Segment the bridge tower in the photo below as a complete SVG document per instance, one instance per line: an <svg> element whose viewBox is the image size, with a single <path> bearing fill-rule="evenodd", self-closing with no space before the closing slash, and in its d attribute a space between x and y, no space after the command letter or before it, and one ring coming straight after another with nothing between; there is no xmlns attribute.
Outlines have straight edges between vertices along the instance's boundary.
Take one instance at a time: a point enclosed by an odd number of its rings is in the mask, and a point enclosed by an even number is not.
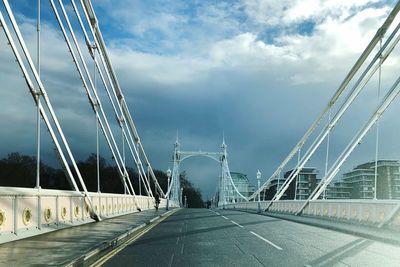
<svg viewBox="0 0 400 267"><path fill-rule="evenodd" d="M217 194L219 207L224 207L224 205L237 202L242 200L245 201L246 197L241 194L234 183L231 176L228 163L227 148L224 138L221 145L221 152L205 152L200 150L198 151L181 151L178 137L174 145L173 164L172 177L170 186L168 189L167 194L171 200L177 203L183 204L182 197L182 191L180 183L180 164L185 160L192 157L207 157L219 163L221 170L220 174Z"/></svg>

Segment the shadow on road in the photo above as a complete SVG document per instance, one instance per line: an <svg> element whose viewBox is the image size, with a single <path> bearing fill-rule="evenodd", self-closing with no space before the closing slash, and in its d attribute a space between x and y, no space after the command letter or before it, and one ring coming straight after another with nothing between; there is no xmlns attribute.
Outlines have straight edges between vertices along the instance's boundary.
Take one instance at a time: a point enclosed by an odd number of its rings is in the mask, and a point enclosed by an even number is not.
<svg viewBox="0 0 400 267"><path fill-rule="evenodd" d="M228 220L229 224L221 226L209 227L201 229L190 231L171 234L163 235L158 234L149 235L149 237L143 237L137 241L131 244L130 246L137 246L155 241L155 242L166 239L182 237L186 235L192 235L221 230L237 227L235 224L231 224ZM193 213L191 212L192 217L181 218L187 216L187 212L179 214L175 215L160 223L159 227L167 227L167 224L173 224L178 221L183 220L198 219L210 217L215 217L216 219L220 216L216 215L208 216L196 216L197 212ZM242 226L262 224L271 222L282 221L279 219L270 219L261 221L259 220L245 223L241 223ZM157 229L153 229L153 231L157 231ZM223 215L229 215L224 213ZM231 215L237 215L236 213ZM178 217L178 219L175 218Z"/></svg>
<svg viewBox="0 0 400 267"><path fill-rule="evenodd" d="M332 266L340 261L345 258L356 255L359 252L363 250L372 244L374 241L361 238L355 240L324 255L306 264L306 266Z"/></svg>

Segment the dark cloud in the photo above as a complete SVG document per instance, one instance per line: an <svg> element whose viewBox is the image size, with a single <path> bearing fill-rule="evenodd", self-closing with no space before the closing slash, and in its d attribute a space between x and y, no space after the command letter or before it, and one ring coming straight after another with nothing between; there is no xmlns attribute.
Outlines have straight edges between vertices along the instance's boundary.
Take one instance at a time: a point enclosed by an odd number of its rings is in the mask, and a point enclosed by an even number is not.
<svg viewBox="0 0 400 267"><path fill-rule="evenodd" d="M169 24L160 25L154 21L150 24L142 24L149 18L138 11L149 6L134 1L136 13L131 17L124 2L115 6L109 15L103 11L112 3L100 0L94 7L99 11L100 24L106 33L106 40L113 63L145 148L154 168L165 170L172 165L173 144L178 130L183 150L220 151L223 132L228 146L230 170L246 173L255 183L255 174L259 168L265 177L269 176L294 146L323 108L388 12L388 6L367 9L345 20L338 16L322 18L327 6L321 6L322 13L306 36L277 29L272 42L261 42L258 33L259 29L269 30L272 26L247 5L246 14L252 21L239 17L237 6L201 6L202 14L195 26L184 21L185 13L175 16L179 6L168 7ZM57 26L48 20L43 31L43 80L76 157L81 160L95 150L95 127L94 116L79 78ZM0 90L1 142L1 156L13 151L35 154L35 108L2 32L0 42L0 79L4 90ZM376 106L376 76L331 136L330 165ZM215 192L220 170L218 164L208 159L196 158L184 162L182 168L207 197ZM386 114L381 123L381 156L385 158L400 158L397 138L400 128L396 122L396 105ZM374 136L372 132L341 170L346 170L363 161L374 158ZM146 39L146 33L151 27L153 35L155 27L166 32L162 35L176 48L173 53L162 44L155 50L154 38ZM35 50L35 36L34 21L21 17L24 35L33 54ZM395 77L398 51L384 69L383 94ZM120 134L103 88L100 88L100 95L119 145ZM326 146L324 142L309 164L324 172ZM48 134L43 131L44 160L56 163ZM111 33L125 26L128 20L133 26L121 35ZM350 4L337 7L337 12L355 12ZM101 144L102 154L112 160L103 138ZM140 47L150 44L146 51L133 44L126 38L140 42ZM297 18L292 21L282 21L287 26L300 23ZM190 29L195 29L196 38L191 39ZM182 25L182 32L174 34L170 32L181 30L175 26ZM293 167L298 158L294 158L287 168ZM243 1L239 6L245 6L254 1ZM208 36L210 25L217 28ZM235 21L235 29L225 21ZM345 28L354 31L350 36ZM139 39L139 30L144 31ZM156 8L153 13L162 12ZM115 14L123 14L122 19Z"/></svg>

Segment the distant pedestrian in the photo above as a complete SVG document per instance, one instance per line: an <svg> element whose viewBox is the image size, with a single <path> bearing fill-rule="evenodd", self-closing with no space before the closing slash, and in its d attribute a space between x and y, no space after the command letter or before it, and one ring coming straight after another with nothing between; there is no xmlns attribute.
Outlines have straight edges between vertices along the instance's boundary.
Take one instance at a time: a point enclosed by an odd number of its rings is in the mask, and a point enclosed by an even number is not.
<svg viewBox="0 0 400 267"><path fill-rule="evenodd" d="M155 196L155 208L157 212L158 210L159 205L160 203L160 197L158 193L156 193Z"/></svg>

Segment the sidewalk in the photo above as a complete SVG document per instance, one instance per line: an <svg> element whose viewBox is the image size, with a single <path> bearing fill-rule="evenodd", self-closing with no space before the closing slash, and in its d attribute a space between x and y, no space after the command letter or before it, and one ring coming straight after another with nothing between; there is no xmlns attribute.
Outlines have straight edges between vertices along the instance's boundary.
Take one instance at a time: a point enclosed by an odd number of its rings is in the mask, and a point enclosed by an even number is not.
<svg viewBox="0 0 400 267"><path fill-rule="evenodd" d="M400 232L393 230L385 228L380 228L358 224L342 222L342 221L329 220L311 217L303 216L299 216L288 214L278 213L264 212L259 215L268 216L276 218L295 222L318 227L328 229L345 233L358 236L369 239L392 244L399 246L400 244ZM256 211L236 209L235 210L244 212L257 213Z"/></svg>
<svg viewBox="0 0 400 267"><path fill-rule="evenodd" d="M41 265L62 266L69 265L80 266L87 265L88 260L117 246L125 241L133 234L160 217L166 215L172 211L159 210L158 212L151 210L138 212L104 220L100 222L87 224L60 230L37 236L11 242L0 245L0 266L24 266Z"/></svg>

